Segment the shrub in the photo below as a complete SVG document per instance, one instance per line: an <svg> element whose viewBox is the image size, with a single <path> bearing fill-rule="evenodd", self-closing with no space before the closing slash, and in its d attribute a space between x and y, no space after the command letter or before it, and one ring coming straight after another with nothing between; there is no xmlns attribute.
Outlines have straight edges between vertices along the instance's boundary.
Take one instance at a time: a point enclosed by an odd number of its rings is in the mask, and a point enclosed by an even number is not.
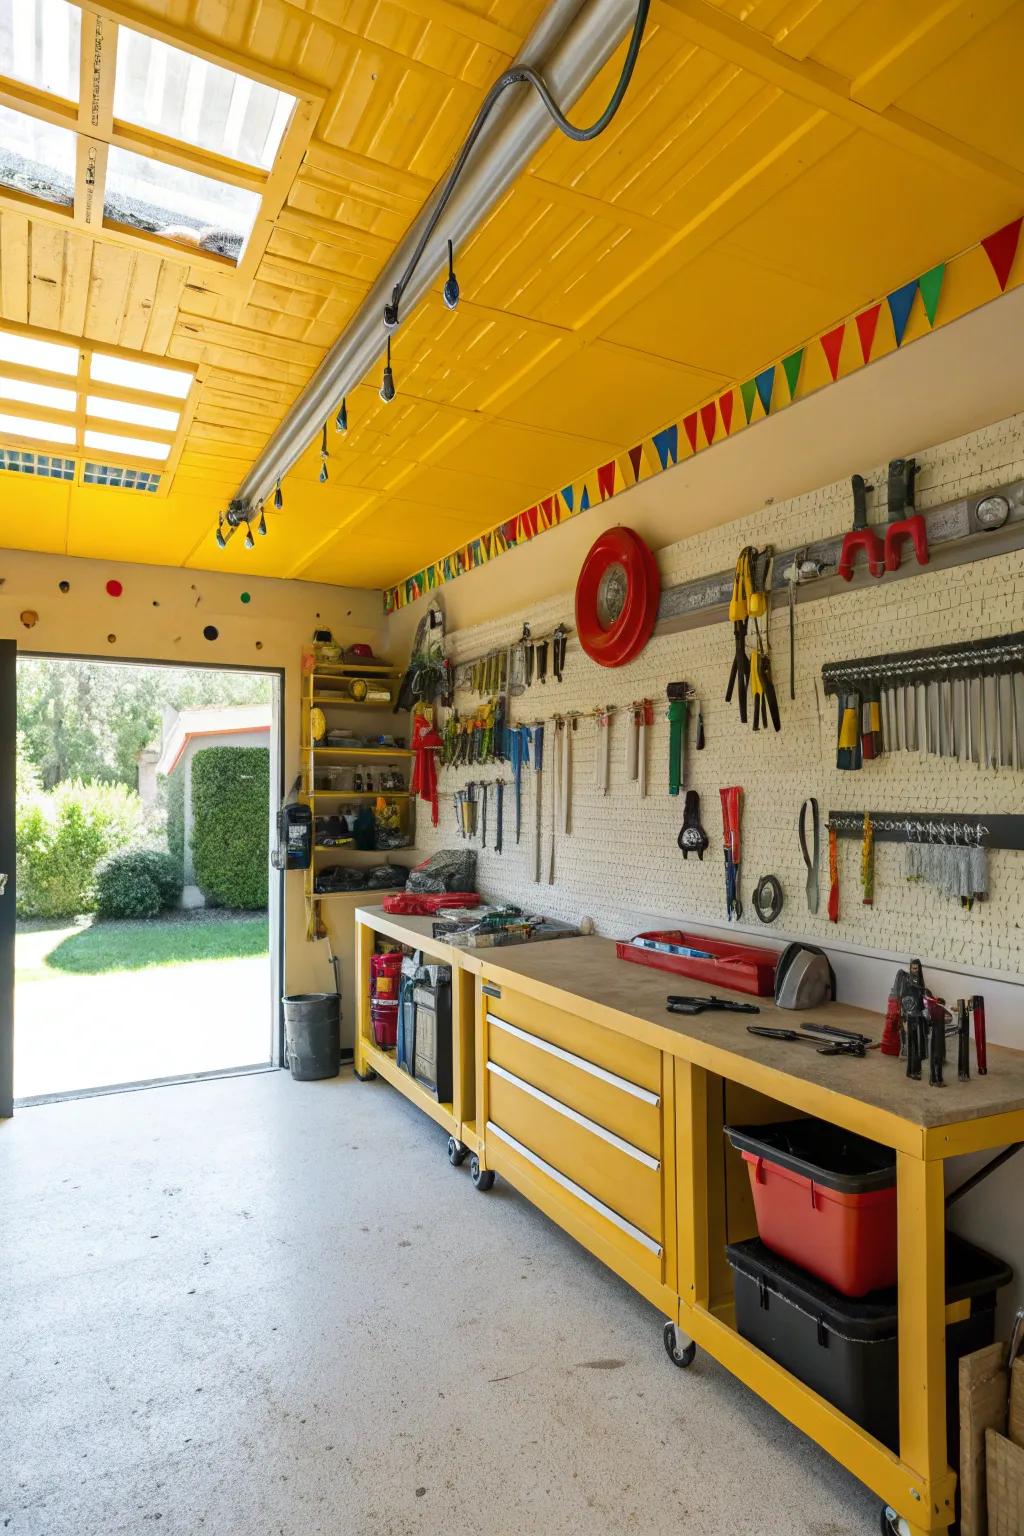
<svg viewBox="0 0 1024 1536"><path fill-rule="evenodd" d="M179 868L183 869L185 848L184 789L185 775L184 768L164 780L165 788L166 818L166 837L169 851L177 860Z"/></svg>
<svg viewBox="0 0 1024 1536"><path fill-rule="evenodd" d="M235 909L264 910L268 901L269 749L261 747L215 747L197 751L192 760L192 859L196 882L210 903Z"/></svg>
<svg viewBox="0 0 1024 1536"><path fill-rule="evenodd" d="M176 905L182 890L181 871L171 854L151 849L132 849L113 854L99 866L96 877L97 908L101 918L146 918L156 916L160 911Z"/></svg>
<svg viewBox="0 0 1024 1536"><path fill-rule="evenodd" d="M70 780L48 793L34 792L18 804L16 822L17 854L17 906L18 916L52 918L75 916L95 907L95 875L98 864L112 851L132 845L142 837L145 811L137 794L120 785L88 784Z"/></svg>

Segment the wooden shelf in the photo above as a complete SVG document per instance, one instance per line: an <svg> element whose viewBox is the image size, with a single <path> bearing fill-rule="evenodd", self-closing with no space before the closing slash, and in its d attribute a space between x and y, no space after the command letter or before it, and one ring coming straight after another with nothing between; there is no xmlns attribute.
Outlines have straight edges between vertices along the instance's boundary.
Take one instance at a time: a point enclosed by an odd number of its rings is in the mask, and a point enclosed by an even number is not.
<svg viewBox="0 0 1024 1536"><path fill-rule="evenodd" d="M313 693L310 702L321 707L353 709L371 709L381 712L392 711L393 699L377 701L365 700L360 701L334 694L323 694Z"/></svg>
<svg viewBox="0 0 1024 1536"><path fill-rule="evenodd" d="M401 678L404 674L397 670L388 662L368 662L364 664L355 661L342 663L318 663L308 675L315 679L319 677L330 678L341 678L367 676L371 675L378 678Z"/></svg>
<svg viewBox="0 0 1024 1536"><path fill-rule="evenodd" d="M422 851L412 846L407 846L394 849L359 849L353 843L339 846L314 845L314 853L342 855L347 859L354 859L357 864L364 861L368 863L389 863L393 862L402 867L406 867L405 856L410 855L418 860Z"/></svg>
<svg viewBox="0 0 1024 1536"><path fill-rule="evenodd" d="M389 748L380 746L366 747L344 747L314 746L312 750L316 756L333 757L350 757L358 760L366 757L386 759L397 757L412 757L412 749L399 747Z"/></svg>
<svg viewBox="0 0 1024 1536"><path fill-rule="evenodd" d="M379 798L398 800L407 800L411 797L409 790L397 791L375 789L368 791L317 790L310 793L306 798L311 802L324 798L338 799L375 800Z"/></svg>
<svg viewBox="0 0 1024 1536"><path fill-rule="evenodd" d="M372 1068L451 1134L458 1136L459 1127L453 1113L453 1105L449 1103L439 1103L413 1078L399 1067L393 1055L364 1040L363 1053L365 1064Z"/></svg>

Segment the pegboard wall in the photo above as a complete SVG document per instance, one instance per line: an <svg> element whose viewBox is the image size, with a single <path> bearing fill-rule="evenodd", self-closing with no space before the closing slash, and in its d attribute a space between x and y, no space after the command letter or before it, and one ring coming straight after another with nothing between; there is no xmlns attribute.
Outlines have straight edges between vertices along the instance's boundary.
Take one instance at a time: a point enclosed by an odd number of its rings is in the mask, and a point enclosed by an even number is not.
<svg viewBox="0 0 1024 1536"><path fill-rule="evenodd" d="M737 933L801 937L889 954L911 953L961 969L1018 975L1024 911L1024 853L995 851L989 855L990 898L969 912L929 887L905 880L902 846L876 844L874 906L862 905L859 839L840 839L840 922L829 923L826 818L829 808L1006 814L1024 810L1024 771L984 770L950 760L896 752L851 773L835 769L835 702L823 696L819 670L826 661L986 636L1024 627L1024 551L903 582L885 581L796 608L796 701L789 700L788 611L786 599L777 600L770 620L773 666L783 722L780 734L741 725L736 705L723 702L734 649L727 621L682 633L655 636L634 663L610 672L591 662L570 637L564 681L536 685L511 703L515 723L651 697L656 722L648 734L648 794L643 799L625 771L629 715L612 717L610 790L604 795L595 786L596 723L581 719L574 738L570 836L556 838L554 884L546 880L552 821L552 731L546 734L543 782L543 884L533 881L536 780L532 769L523 772L522 841L515 845L512 783L505 790L504 851L479 854L478 881L482 893L567 919L592 916L599 932L616 938L635 932L638 917L725 925L720 786L740 783L744 790L741 890L745 911ZM663 549L657 555L663 583L670 586L732 566L742 545L770 543L781 549L842 533L853 521L849 481L843 481ZM1024 475L1024 418L1022 414L918 456L917 505L923 509ZM697 789L710 846L701 863L676 848L684 801L667 793L666 683L683 678L694 686L704 716L706 748L694 750L696 705L690 711L684 786ZM538 634L573 618L574 569L562 597L448 636L454 662L517 640L525 619ZM441 770L440 826L433 830L426 808L420 807L417 843L425 852L459 843L452 792L468 780L511 779L507 764ZM821 903L816 917L805 910L805 871L797 839L798 810L806 796L816 796L822 811ZM752 910L753 885L766 872L779 876L786 903L779 922L765 929ZM869 499L869 518L884 520L885 466L854 465L877 489ZM557 530L522 553L531 560L558 559ZM472 711L476 696L460 691L455 702L462 713ZM491 797L489 843L495 837Z"/></svg>

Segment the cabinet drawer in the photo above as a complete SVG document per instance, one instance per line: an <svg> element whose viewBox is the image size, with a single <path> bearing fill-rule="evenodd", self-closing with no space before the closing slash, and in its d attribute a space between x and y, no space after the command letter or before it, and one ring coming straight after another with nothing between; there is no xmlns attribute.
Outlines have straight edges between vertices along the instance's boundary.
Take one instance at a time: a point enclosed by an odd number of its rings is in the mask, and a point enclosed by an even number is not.
<svg viewBox="0 0 1024 1536"><path fill-rule="evenodd" d="M546 1040L505 1019L495 1001L495 1011L487 1011L488 1059L551 1095L574 1110L596 1122L658 1159L662 1148L662 1116L660 1086L658 1092L613 1072L586 1057Z"/></svg>
<svg viewBox="0 0 1024 1536"><path fill-rule="evenodd" d="M660 1160L501 1067L498 1063L488 1062L489 1121L659 1245L663 1235L663 1186Z"/></svg>
<svg viewBox="0 0 1024 1536"><path fill-rule="evenodd" d="M660 1094L661 1090L661 1052L654 1047L630 1039L611 1030L488 981L485 975L484 985L493 987L496 995L483 994L483 1005L502 1019L547 1042L577 1055L634 1084Z"/></svg>

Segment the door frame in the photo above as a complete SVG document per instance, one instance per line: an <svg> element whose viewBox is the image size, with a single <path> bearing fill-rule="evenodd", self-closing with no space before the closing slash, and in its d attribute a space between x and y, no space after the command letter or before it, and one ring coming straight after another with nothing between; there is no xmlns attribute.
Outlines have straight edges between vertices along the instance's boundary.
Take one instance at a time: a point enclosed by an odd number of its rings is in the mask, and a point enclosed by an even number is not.
<svg viewBox="0 0 1024 1536"><path fill-rule="evenodd" d="M16 835L15 828L16 758L17 641L13 639L0 639L0 872L6 875L5 889L0 895L0 1119L9 1118L13 1113L14 992L14 951L16 916Z"/></svg>
<svg viewBox="0 0 1024 1536"><path fill-rule="evenodd" d="M284 800L286 675L285 667L159 659L131 656L126 657L65 650L45 651L19 648L16 641L0 641L0 668L7 645L13 649L15 666L9 706L5 709L4 689L0 686L0 731L9 724L12 747L16 739L17 701L17 663L18 659L101 663L107 666L129 666L217 672L232 672L269 677L273 683L269 755L270 775L268 802L268 850L273 848L276 838L277 810ZM32 1104L197 1081L255 1071L279 1069L284 1064L285 891L284 872L275 868L268 856L268 943L270 963L269 1031L270 1045L267 1066L247 1064L208 1073L154 1079L144 1083L115 1084L77 1092L59 1092L25 1101ZM5 1115L13 1114L14 1008L15 985L12 924L9 989L0 988L0 1118L4 1117L4 1070L10 1094ZM15 754L12 749L9 793L12 843L11 871L7 890L14 894L14 852ZM4 1036L4 991L8 992L12 1023ZM3 752L0 751L0 796L5 795ZM3 849L2 825L0 825L0 854ZM0 922L0 946L3 940L3 926ZM3 804L0 800L0 824L3 817ZM0 968L4 960L0 949Z"/></svg>

